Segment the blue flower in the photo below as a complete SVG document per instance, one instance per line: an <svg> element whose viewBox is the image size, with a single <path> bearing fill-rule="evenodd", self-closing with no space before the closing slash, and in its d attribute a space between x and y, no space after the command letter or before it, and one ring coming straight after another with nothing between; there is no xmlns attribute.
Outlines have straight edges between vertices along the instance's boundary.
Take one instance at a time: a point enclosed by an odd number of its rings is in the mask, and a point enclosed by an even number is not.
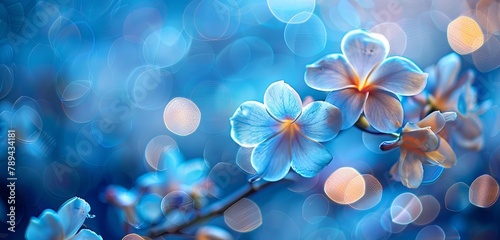
<svg viewBox="0 0 500 240"><path fill-rule="evenodd" d="M59 209L57 213L50 209L45 210L40 216L39 218L32 217L26 231L25 235L25 239L42 240L46 239L51 240L55 239L60 240L65 240L69 239L74 240L102 240L102 238L91 230L84 229L76 233L84 223L85 219L89 217L90 205L84 200L77 197L73 197L64 203Z"/></svg>
<svg viewBox="0 0 500 240"><path fill-rule="evenodd" d="M371 33L360 30L354 30L347 33L344 37L341 44L342 54L331 54L308 66L305 75L306 84L315 89L323 91L330 91L325 100L337 106L342 110L343 124L342 129L346 129L354 125L363 113L371 126L380 132L389 133L394 132L403 126L403 109L398 96L412 96L421 92L425 88L427 75L421 71L417 65L403 57L387 57L389 50L389 44L385 36L375 33Z"/></svg>
<svg viewBox="0 0 500 240"><path fill-rule="evenodd" d="M332 160L332 156L319 142L331 141L338 133L342 125L342 117L339 109L330 103L319 101L311 102L303 108L301 100L296 91L283 81L279 81L270 85L264 95L264 104L254 101L244 102L236 111L230 120L231 124L231 136L235 142L244 147L254 147L250 161L260 177L268 181L277 181L285 177L291 166L294 171L305 177L313 177Z"/></svg>

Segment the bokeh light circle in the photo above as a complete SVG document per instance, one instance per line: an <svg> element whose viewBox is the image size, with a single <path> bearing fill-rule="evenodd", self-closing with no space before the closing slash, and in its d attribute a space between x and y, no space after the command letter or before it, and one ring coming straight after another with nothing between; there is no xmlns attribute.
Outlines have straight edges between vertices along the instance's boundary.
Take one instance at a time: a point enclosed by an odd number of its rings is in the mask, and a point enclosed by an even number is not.
<svg viewBox="0 0 500 240"><path fill-rule="evenodd" d="M310 196L304 201L304 202L302 206L302 214L305 220L310 223L313 224L320 222L325 218L328 212L329 208L329 203L327 198L322 194L314 194Z"/></svg>
<svg viewBox="0 0 500 240"><path fill-rule="evenodd" d="M177 63L188 53L191 43L191 39L185 37L183 33L176 29L172 27L166 27L154 32L149 35L144 42L142 51L145 59L148 64L153 65L160 67L168 67L173 65Z"/></svg>
<svg viewBox="0 0 500 240"><path fill-rule="evenodd" d="M423 208L422 209L422 204L419 198L411 193L407 192L401 194L395 198L391 205L390 210L391 218L393 222L402 225L406 225L413 222L419 217L422 212Z"/></svg>
<svg viewBox="0 0 500 240"><path fill-rule="evenodd" d="M407 45L407 36L405 32L397 23L389 22L385 22L376 25L370 29L370 32L378 33L383 35L388 41L390 46L389 55L403 55Z"/></svg>
<svg viewBox="0 0 500 240"><path fill-rule="evenodd" d="M164 122L167 129L177 135L182 136L186 136L192 134L198 127L200 123L201 117L201 113L199 109L195 103L188 99L180 97L178 97L171 100L167 105L164 111L163 116Z"/></svg>
<svg viewBox="0 0 500 240"><path fill-rule="evenodd" d="M325 48L327 39L327 34L326 29L321 19L315 15L312 15L308 20L300 24L296 24L288 23L285 28L284 32L284 36L285 42L289 49L294 53L299 56L305 57L309 57L319 53ZM297 18L301 19L304 18L303 15L308 14L303 12L293 17L291 21Z"/></svg>
<svg viewBox="0 0 500 240"><path fill-rule="evenodd" d="M415 239L418 240L444 240L446 236L445 237L445 233L442 228L436 225L431 225L425 227L419 231Z"/></svg>
<svg viewBox="0 0 500 240"><path fill-rule="evenodd" d="M166 135L161 135L153 138L149 141L146 147L145 152L145 156L146 160L150 167L156 170L162 171L172 167L176 165L177 158L175 160L175 155L179 150L177 144L173 139ZM175 169L169 169L173 171Z"/></svg>
<svg viewBox="0 0 500 240"><path fill-rule="evenodd" d="M235 203L224 212L224 221L229 227L235 231L244 233L252 231L259 227L262 223L262 217L260 209L256 203L249 199L244 198Z"/></svg>
<svg viewBox="0 0 500 240"><path fill-rule="evenodd" d="M275 18L282 22L295 24L302 23L308 20L312 15L314 11L316 2L315 0L296 0L292 1L274 0L267 0L268 7L271 12ZM296 16L301 15L298 17Z"/></svg>
<svg viewBox="0 0 500 240"><path fill-rule="evenodd" d="M474 205L478 207L485 208L491 207L497 201L499 194L499 184L494 178L489 175L485 174L480 176L473 181L470 187L469 192L469 201Z"/></svg>
<svg viewBox="0 0 500 240"><path fill-rule="evenodd" d="M144 240L146 239L137 234L133 233L132 234L128 234L121 239L124 240Z"/></svg>
<svg viewBox="0 0 500 240"><path fill-rule="evenodd" d="M430 195L422 195L424 196L419 196L422 206L422 212L418 218L413 222L413 224L418 225L425 225L430 223L436 219L440 212L441 207L439 202L434 196Z"/></svg>
<svg viewBox="0 0 500 240"><path fill-rule="evenodd" d="M327 179L324 186L324 191L329 198L333 201L340 204L350 204L355 202L362 198L365 193L365 184L364 179L358 171L353 168L349 167L342 167L333 172Z"/></svg>
<svg viewBox="0 0 500 240"><path fill-rule="evenodd" d="M195 202L191 196L187 193L183 191L177 190L178 191L173 191L164 196L160 203L161 211L170 223L174 224L178 224L187 220L191 218L192 215L195 208Z"/></svg>
<svg viewBox="0 0 500 240"><path fill-rule="evenodd" d="M367 174L360 175L355 178L363 178L365 185L365 192L363 196L359 200L355 202L350 204L351 207L358 210L366 210L372 208L378 204L382 200L383 189L381 184L373 175ZM353 182L358 182L358 180Z"/></svg>
<svg viewBox="0 0 500 240"><path fill-rule="evenodd" d="M448 41L452 49L456 52L462 55L468 54L474 52L482 46L484 42L484 37L481 28L477 22L473 19L469 17L465 16L461 16L449 23L447 30L447 35Z"/></svg>
<svg viewBox="0 0 500 240"><path fill-rule="evenodd" d="M449 211L453 211L456 212L461 211L466 208L469 204L469 198L468 200L469 190L469 186L466 184L462 182L458 182L449 187L446 192L445 197L445 206Z"/></svg>
<svg viewBox="0 0 500 240"><path fill-rule="evenodd" d="M4 98L11 90L13 85L14 79L14 77L13 72L11 68L4 64L0 64L0 99Z"/></svg>

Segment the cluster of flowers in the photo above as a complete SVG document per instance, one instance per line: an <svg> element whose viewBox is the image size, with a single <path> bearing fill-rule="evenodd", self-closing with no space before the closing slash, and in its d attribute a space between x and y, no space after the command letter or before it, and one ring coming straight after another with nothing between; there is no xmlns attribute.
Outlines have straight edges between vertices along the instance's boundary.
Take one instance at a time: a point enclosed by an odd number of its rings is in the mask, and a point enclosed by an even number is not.
<svg viewBox="0 0 500 240"><path fill-rule="evenodd" d="M456 54L449 54L424 72L410 60L402 57L388 57L389 47L387 39L382 35L354 29L345 35L341 44L342 54L331 54L308 66L305 75L305 82L313 89L329 92L325 101L307 101L303 103L298 93L289 85L282 81L272 83L265 92L263 103L252 101L243 102L230 119L231 127L231 136L241 147L252 148L251 163L258 175L252 179L263 179L267 181L279 181L287 175L291 168L303 177L313 177L332 161L332 154L321 144L333 140L340 131L356 126L370 133L394 135L397 139L379 143L382 151L400 148L400 158L390 170L394 180L400 180L405 187L419 188L423 177L423 164L437 165L447 168L456 165L456 156L451 145L455 145L472 150L481 150L483 143L482 123L479 118L491 105L487 101L478 106L476 92L473 86L474 76L473 71L468 71L459 78L460 60ZM189 215L203 208L209 195L217 190L208 178L203 159L184 161L177 150L165 154L170 165L164 170L149 172L138 178L135 186L128 190L120 186L110 185L105 194L107 201L118 208L127 224L139 228L149 227L163 221L165 216L174 211ZM90 206L81 198L72 198L62 205L57 214L51 210L44 211L39 218L32 218L26 232L26 239L102 239L87 228L78 232L90 210ZM176 191L184 193L169 199L162 206L160 214L142 214L138 212L137 205L141 198L148 194L155 194L164 200L168 194ZM183 208L186 196L193 200L193 208Z"/></svg>
<svg viewBox="0 0 500 240"><path fill-rule="evenodd" d="M399 147L401 153L399 160L391 169L392 177L411 189L420 186L423 176L423 164L437 165L447 168L456 165L456 155L448 142L453 141L460 146L476 150L480 149L483 143L482 124L478 116L488 109L488 102L478 106L476 102L476 92L472 85L474 78L472 71L468 71L461 78L457 78L460 67L460 58L455 54L447 55L425 73L411 61L402 57L387 57L390 48L387 39L382 35L355 29L345 35L341 44L342 54L331 54L308 66L305 75L305 81L312 89L330 92L324 101L315 101L303 106L299 95L292 87L281 80L270 85L264 95L264 103L249 101L242 104L231 119L231 136L240 146L253 148L251 162L260 177L268 181L277 181L285 177L291 167L296 172L305 177L313 177L332 160L332 155L319 143L332 140L339 132L355 125L366 131L399 136L394 140L380 143L380 149L386 151Z"/></svg>

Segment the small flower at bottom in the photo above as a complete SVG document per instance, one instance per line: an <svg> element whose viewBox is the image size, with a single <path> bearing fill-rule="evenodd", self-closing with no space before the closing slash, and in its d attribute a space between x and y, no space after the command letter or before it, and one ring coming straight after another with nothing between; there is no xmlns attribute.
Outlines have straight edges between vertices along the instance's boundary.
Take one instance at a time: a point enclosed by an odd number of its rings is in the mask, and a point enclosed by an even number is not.
<svg viewBox="0 0 500 240"><path fill-rule="evenodd" d="M423 168L422 164L437 165L441 166L445 168L450 168L456 164L456 157L453 150L445 139L437 134L445 127L446 122L456 120L457 113L449 112L442 113L438 111L434 111L416 124L410 122L406 124L399 139L394 141L389 141L383 142L380 146L382 150L387 150L398 147L400 148L400 156L399 160L391 169L391 174L395 180L401 181L404 186L411 188L418 188L422 182L423 176Z"/></svg>
<svg viewBox="0 0 500 240"><path fill-rule="evenodd" d="M342 117L339 109L330 103L319 101L311 102L303 108L301 100L296 91L282 80L270 85L264 95L264 104L253 101L244 102L237 110L230 120L231 124L231 135L234 141L244 147L254 147L250 161L260 177L268 181L277 181L285 177L291 167L297 173L305 177L313 177L332 160L332 156L320 142L330 141L338 134L342 125Z"/></svg>
<svg viewBox="0 0 500 240"><path fill-rule="evenodd" d="M102 238L93 231L86 229L77 232L83 224L86 218L89 218L90 206L85 200L77 197L73 197L64 203L59 209L57 213L50 209L45 210L40 216L39 218L32 217L30 221L25 234L25 238L29 240L32 239L41 240L45 239L50 240L84 240L102 240Z"/></svg>

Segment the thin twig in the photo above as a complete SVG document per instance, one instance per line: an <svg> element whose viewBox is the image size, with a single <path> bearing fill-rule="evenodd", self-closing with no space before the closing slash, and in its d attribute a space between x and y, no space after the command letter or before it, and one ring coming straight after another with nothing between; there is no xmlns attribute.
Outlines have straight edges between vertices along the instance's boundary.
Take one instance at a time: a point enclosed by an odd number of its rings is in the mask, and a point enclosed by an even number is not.
<svg viewBox="0 0 500 240"><path fill-rule="evenodd" d="M216 216L221 214L235 203L244 198L256 193L256 192L274 184L282 182L283 181L275 182L258 181L258 182L249 183L241 188L231 195L226 198L214 203L206 208L202 209L195 217L183 223L176 225L166 227L160 226L151 229L147 237L153 238L157 238L167 234L176 234L181 233L182 230L189 227L206 221ZM288 180L286 178L282 180Z"/></svg>

